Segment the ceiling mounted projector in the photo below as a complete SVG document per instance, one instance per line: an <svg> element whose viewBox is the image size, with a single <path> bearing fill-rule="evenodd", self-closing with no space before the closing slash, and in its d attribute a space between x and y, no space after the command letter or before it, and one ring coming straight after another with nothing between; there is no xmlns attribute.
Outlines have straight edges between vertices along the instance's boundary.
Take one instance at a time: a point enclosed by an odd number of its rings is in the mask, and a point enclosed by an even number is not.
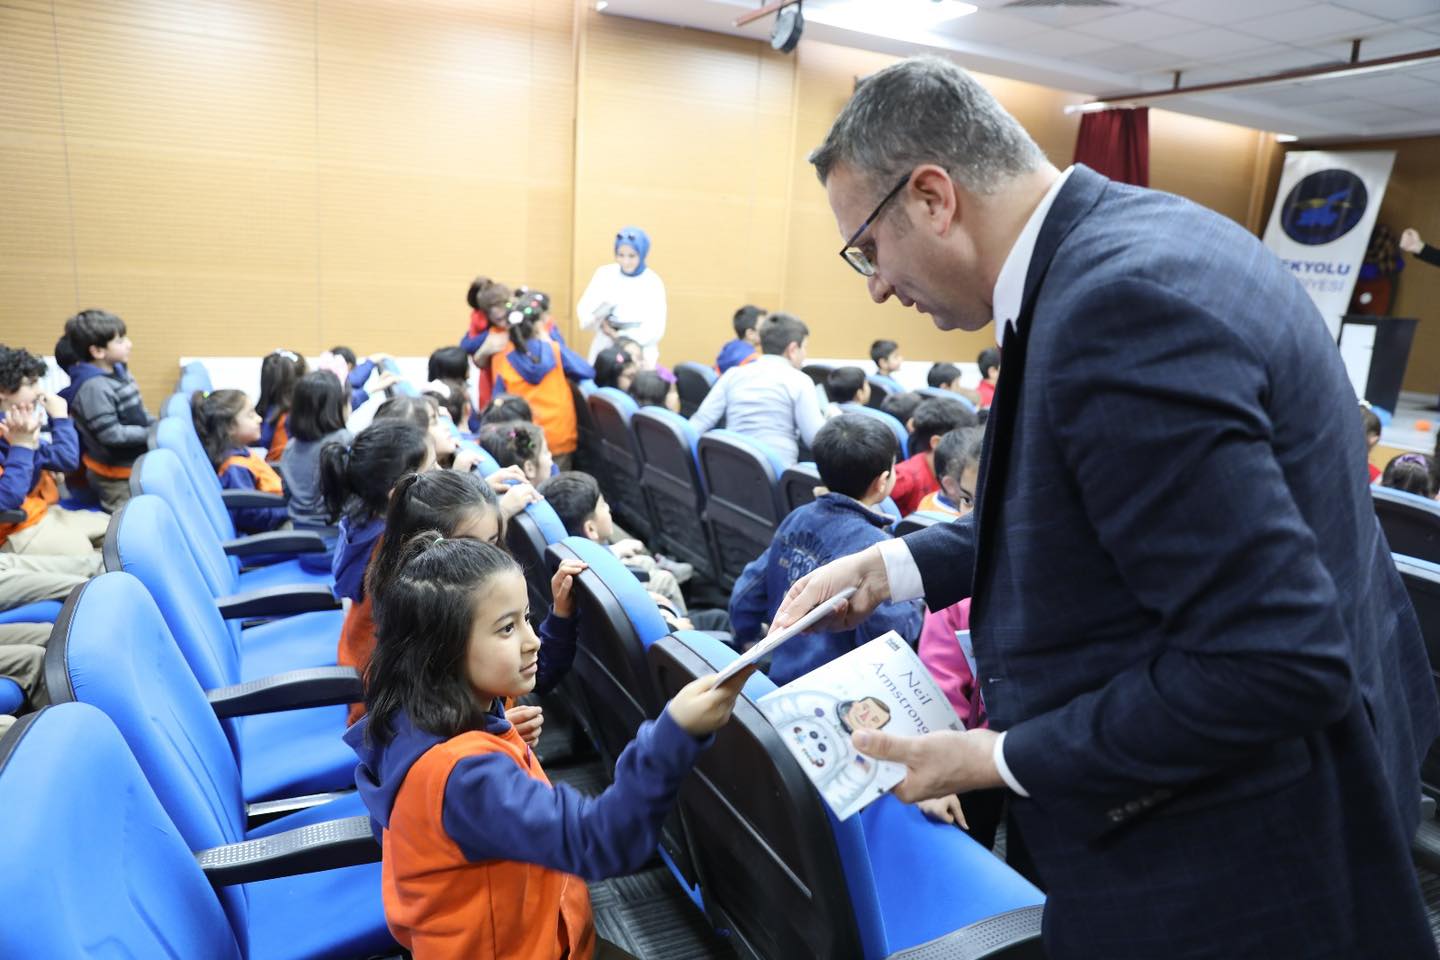
<svg viewBox="0 0 1440 960"><path fill-rule="evenodd" d="M804 20L801 11L801 4L797 2L778 11L771 33L770 42L773 49L783 53L790 53L796 48L803 32Z"/></svg>

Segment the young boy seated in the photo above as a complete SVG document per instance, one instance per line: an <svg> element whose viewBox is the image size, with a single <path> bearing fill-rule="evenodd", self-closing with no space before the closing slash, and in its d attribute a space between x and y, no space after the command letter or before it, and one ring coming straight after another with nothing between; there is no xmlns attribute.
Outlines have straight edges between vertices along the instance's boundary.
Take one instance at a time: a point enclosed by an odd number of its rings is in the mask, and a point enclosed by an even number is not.
<svg viewBox="0 0 1440 960"><path fill-rule="evenodd" d="M105 514L87 510L71 511L58 507L59 491L56 474L76 470L80 462L79 442L64 399L41 391L39 383L46 370L44 361L24 350L0 345L0 511L22 511L25 519L0 523L0 551L32 555L72 555L93 558L95 548L103 542L108 520ZM42 439L42 413L48 420L50 440Z"/></svg>
<svg viewBox="0 0 1440 960"><path fill-rule="evenodd" d="M911 391L904 391L897 393L893 393L880 402L880 410L892 416L902 424L907 424L911 421L918 406L925 399L924 395Z"/></svg>
<svg viewBox="0 0 1440 960"><path fill-rule="evenodd" d="M962 375L959 367L954 364L944 362L934 364L927 373L927 383L929 387L943 389L961 396L978 408L980 404L980 396L978 392L967 388L961 385L961 379Z"/></svg>
<svg viewBox="0 0 1440 960"><path fill-rule="evenodd" d="M537 489L554 510L570 535L583 537L605 546L654 593L665 599L679 615L685 615L686 608L677 577L669 570L661 568L644 543L637 539L627 538L613 542L616 531L609 507L595 478L586 472L570 470L562 472L545 480Z"/></svg>
<svg viewBox="0 0 1440 960"><path fill-rule="evenodd" d="M909 424L911 457L897 465L894 489L891 496L903 516L915 512L926 495L941 489L934 462L934 451L942 436L953 430L977 426L977 418L960 400L942 397L927 397L917 406Z"/></svg>
<svg viewBox="0 0 1440 960"><path fill-rule="evenodd" d="M742 649L761 638L792 583L835 558L856 552L890 537L887 528L893 519L873 508L888 496L893 485L897 444L893 433L878 420L850 412L831 419L817 433L811 446L820 477L828 492L789 514L780 524L768 549L743 570L732 592L729 611L736 642ZM882 603L870 617L853 628L835 632L814 632L784 644L775 652L767 674L780 686L864 643L893 629L912 644L919 638L923 608L920 600Z"/></svg>
<svg viewBox="0 0 1440 960"><path fill-rule="evenodd" d="M746 305L736 310L732 321L736 339L727 342L718 353L715 366L718 372L722 374L731 368L751 362L759 356L759 324L767 315L766 311L754 305Z"/></svg>
<svg viewBox="0 0 1440 960"><path fill-rule="evenodd" d="M132 347L122 319L102 310L88 308L67 320L64 332L78 361L70 370L73 392L71 411L82 445L82 456L89 484L98 494L102 509L111 514L130 498L129 479L133 462L146 451L148 429L154 418L145 410L138 386L126 368Z"/></svg>
<svg viewBox="0 0 1440 960"><path fill-rule="evenodd" d="M876 367L876 376L882 378L894 391L899 392L905 390L894 378L894 374L898 371L903 363L903 357L898 344L892 340L881 339L873 342L870 349L870 356Z"/></svg>
<svg viewBox="0 0 1440 960"><path fill-rule="evenodd" d="M992 405L995 389L999 376L1001 356L1000 352L997 348L991 347L981 351L977 358L977 364L981 377L981 381L976 390L979 397L979 406L986 409Z"/></svg>
<svg viewBox="0 0 1440 960"><path fill-rule="evenodd" d="M697 432L704 433L724 420L728 429L765 443L784 466L792 465L799 460L799 441L809 445L824 419L812 379L801 371L806 359L807 326L796 317L778 312L767 319L760 334L762 356L754 362L733 368L721 376L690 420Z"/></svg>
<svg viewBox="0 0 1440 960"><path fill-rule="evenodd" d="M862 368L851 366L834 368L827 376L825 387L827 396L833 409L837 406L847 404L867 405L871 396L870 384Z"/></svg>
<svg viewBox="0 0 1440 960"><path fill-rule="evenodd" d="M976 428L947 431L934 449L933 464L942 489L929 493L921 500L918 510L946 513L955 516L963 516L972 510L978 475L978 466L983 446L983 430Z"/></svg>

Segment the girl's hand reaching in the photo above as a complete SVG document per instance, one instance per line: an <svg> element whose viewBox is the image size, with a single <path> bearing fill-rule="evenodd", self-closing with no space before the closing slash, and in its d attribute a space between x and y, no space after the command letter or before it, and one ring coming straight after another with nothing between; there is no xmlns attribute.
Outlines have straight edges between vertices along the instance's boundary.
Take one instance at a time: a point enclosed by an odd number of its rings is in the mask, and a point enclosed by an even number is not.
<svg viewBox="0 0 1440 960"><path fill-rule="evenodd" d="M757 669L752 664L716 687L713 674L700 677L683 687L671 700L666 708L679 726L693 736L700 737L708 735L723 726L729 720L736 698L748 677Z"/></svg>
<svg viewBox="0 0 1440 960"><path fill-rule="evenodd" d="M497 496L503 496L515 484L528 482L522 469L516 465L510 465L501 468L485 477L486 482Z"/></svg>
<svg viewBox="0 0 1440 960"><path fill-rule="evenodd" d="M566 619L573 616L575 605L573 593L574 577L588 568L587 564L579 560L567 559L562 562L552 578L552 614Z"/></svg>
<svg viewBox="0 0 1440 960"><path fill-rule="evenodd" d="M541 707L535 706L518 705L505 711L506 718L512 725L527 745L534 749L539 740L543 723L543 712Z"/></svg>
<svg viewBox="0 0 1440 960"><path fill-rule="evenodd" d="M527 505L541 501L543 498L530 483L519 483L507 488L506 492L499 498L501 515L507 520L524 510Z"/></svg>

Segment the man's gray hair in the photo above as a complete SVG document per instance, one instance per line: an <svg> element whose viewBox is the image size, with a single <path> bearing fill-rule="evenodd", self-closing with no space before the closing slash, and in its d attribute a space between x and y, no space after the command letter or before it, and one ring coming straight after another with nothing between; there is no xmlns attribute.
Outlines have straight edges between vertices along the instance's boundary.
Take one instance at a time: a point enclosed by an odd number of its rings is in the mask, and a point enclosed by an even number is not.
<svg viewBox="0 0 1440 960"><path fill-rule="evenodd" d="M1028 133L983 86L957 65L935 56L903 60L864 80L834 122L825 140L809 157L823 185L836 165L845 165L883 191L914 166L930 162L943 167L956 182L971 193L988 194L1010 178L1041 168L1048 160Z"/></svg>

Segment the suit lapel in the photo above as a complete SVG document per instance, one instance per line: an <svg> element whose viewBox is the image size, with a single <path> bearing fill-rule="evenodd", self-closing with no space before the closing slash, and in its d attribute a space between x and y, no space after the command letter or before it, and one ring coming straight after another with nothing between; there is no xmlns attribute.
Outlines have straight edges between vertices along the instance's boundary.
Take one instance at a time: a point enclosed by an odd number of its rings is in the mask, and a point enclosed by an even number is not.
<svg viewBox="0 0 1440 960"><path fill-rule="evenodd" d="M1082 164L1077 166L1056 197L1041 228L1026 274L1025 288L1015 326L1006 328L1001 345L1001 370L987 425L982 454L982 471L976 490L977 540L972 597L976 596L975 588L981 581L981 569L987 564L996 526L996 517L1006 484L1029 338L1035 322L1034 311L1039 292L1060 244L1098 200L1108 181ZM1003 323L1006 318L996 318L996 323Z"/></svg>

